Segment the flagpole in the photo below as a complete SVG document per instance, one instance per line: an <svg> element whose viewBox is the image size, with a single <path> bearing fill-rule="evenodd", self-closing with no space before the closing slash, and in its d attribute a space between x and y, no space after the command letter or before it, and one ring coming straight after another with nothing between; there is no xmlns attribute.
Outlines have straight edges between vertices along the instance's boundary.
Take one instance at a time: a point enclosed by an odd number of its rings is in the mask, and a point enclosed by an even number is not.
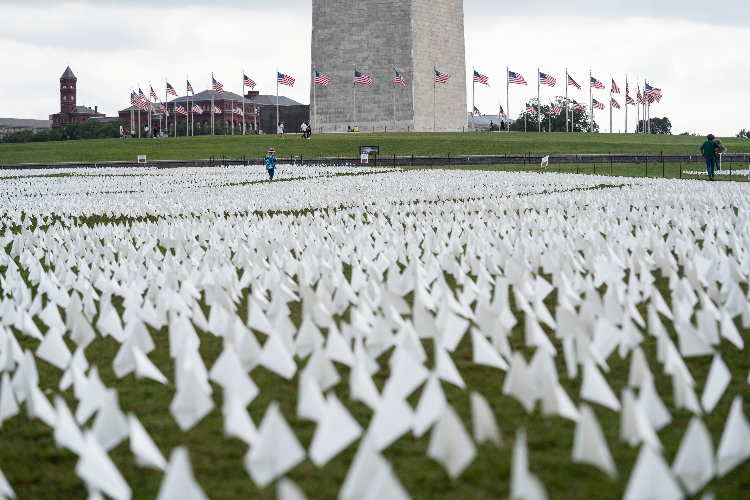
<svg viewBox="0 0 750 500"><path fill-rule="evenodd" d="M353 131L357 129L356 122L356 64L353 64L354 73L353 76L354 79L353 82Z"/></svg>
<svg viewBox="0 0 750 500"><path fill-rule="evenodd" d="M612 133L612 121L613 123L612 114L612 81L611 72L610 75L610 101L609 105L610 111L610 133Z"/></svg>
<svg viewBox="0 0 750 500"><path fill-rule="evenodd" d="M244 68L243 71L243 77L241 86L242 92L241 91L242 97L242 112L243 114L241 115L242 119L242 135L245 135L245 127L244 114L245 110L244 89L245 83L244 79L245 75L244 72Z"/></svg>
<svg viewBox="0 0 750 500"><path fill-rule="evenodd" d="M134 96L134 93L131 86L131 118L130 125L131 131L130 129L131 134L131 138L133 137L132 130L134 123L134 107L135 109L133 94Z"/></svg>
<svg viewBox="0 0 750 500"><path fill-rule="evenodd" d="M510 86L509 75L508 73L510 70L507 65L505 68L505 112L508 113L508 125L505 129L506 132L510 132Z"/></svg>
<svg viewBox="0 0 750 500"><path fill-rule="evenodd" d="M569 112L568 91L568 71L566 67L566 91L565 95L566 109L566 132L568 132L568 124Z"/></svg>
<svg viewBox="0 0 750 500"><path fill-rule="evenodd" d="M551 132L551 122L552 106L550 101L550 109L548 113L548 125L549 129L548 132Z"/></svg>
<svg viewBox="0 0 750 500"><path fill-rule="evenodd" d="M471 112L472 120L472 131L475 131L475 122L474 118L475 108L475 81L473 77L475 70L474 66L473 68L472 79L472 114Z"/></svg>
<svg viewBox="0 0 750 500"><path fill-rule="evenodd" d="M538 69L537 73L538 93L538 132L541 132L541 111L540 90L540 75L539 66Z"/></svg>
<svg viewBox="0 0 750 500"><path fill-rule="evenodd" d="M315 77L317 72L316 71L314 63L313 66L313 85L312 83L313 89L313 126L317 127L317 115L316 98L316 94Z"/></svg>
<svg viewBox="0 0 750 500"><path fill-rule="evenodd" d="M232 129L232 137L234 134L234 128L235 130L234 123L234 107L233 100L230 100L231 106L233 106L229 109L231 109L232 119L231 127Z"/></svg>
<svg viewBox="0 0 750 500"><path fill-rule="evenodd" d="M152 118L150 108L152 107L150 99L150 92L147 98L148 105L147 114L148 130L147 137L152 130L151 125L151 120ZM152 86L151 88L150 80L149 82L149 89L151 92Z"/></svg>
<svg viewBox="0 0 750 500"><path fill-rule="evenodd" d="M168 126L168 92L166 92L165 95L165 101L166 99L165 105L165 109L164 113L165 119L165 127L167 131L167 137L169 137ZM176 126L176 122L175 120L175 124Z"/></svg>
<svg viewBox="0 0 750 500"><path fill-rule="evenodd" d="M436 132L436 76L437 70L436 72L436 67L434 64L433 71L433 132Z"/></svg>
<svg viewBox="0 0 750 500"><path fill-rule="evenodd" d="M139 104L138 111L139 111L138 116L138 137L141 138L141 108ZM139 94L140 92L140 84L138 84L139 86ZM138 99L140 103L141 102L139 97Z"/></svg>
<svg viewBox="0 0 750 500"><path fill-rule="evenodd" d="M627 74L626 75L626 88L625 109L625 134L628 134L627 133L628 119L627 121L628 110L627 106L628 104L627 100L629 93L628 83Z"/></svg>
<svg viewBox="0 0 750 500"><path fill-rule="evenodd" d="M396 84L395 77L396 69L394 64L393 68L394 70L393 91L393 131L395 134L396 130Z"/></svg>
<svg viewBox="0 0 750 500"><path fill-rule="evenodd" d="M213 83L214 77L213 79L213 74L212 72L211 93L211 134L213 137L214 133L214 92Z"/></svg>
<svg viewBox="0 0 750 500"><path fill-rule="evenodd" d="M278 66L277 68L277 95L276 108L277 114L276 113L277 128L281 122L280 118L279 113L279 78Z"/></svg>
<svg viewBox="0 0 750 500"><path fill-rule="evenodd" d="M590 114L591 112L590 120L590 124L589 133L593 133L593 119L594 113L593 102L592 85L591 78L592 80L591 71L590 69L590 81L589 79L590 87Z"/></svg>

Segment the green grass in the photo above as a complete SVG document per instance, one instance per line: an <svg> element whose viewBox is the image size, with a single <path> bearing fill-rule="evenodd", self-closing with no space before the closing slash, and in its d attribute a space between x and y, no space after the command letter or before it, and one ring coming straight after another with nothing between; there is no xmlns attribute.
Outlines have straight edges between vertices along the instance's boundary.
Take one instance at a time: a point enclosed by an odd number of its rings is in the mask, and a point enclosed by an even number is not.
<svg viewBox="0 0 750 500"><path fill-rule="evenodd" d="M697 154L704 139L699 137L627 134L540 133L378 133L313 135L309 141L299 139L299 134L287 134L283 141L274 135L250 136L215 136L185 137L155 140L139 139L112 139L38 143L0 144L0 164L74 162L136 161L136 155L145 154L149 160L173 160L204 159L210 156L236 158L243 156L258 158L264 156L270 146L276 148L278 157L287 158L292 156L313 157L359 156L359 145L379 145L381 156L420 156L522 154L651 153L682 153ZM721 138L730 153L750 153L750 139Z"/></svg>
<svg viewBox="0 0 750 500"><path fill-rule="evenodd" d="M596 468L572 463L571 454L575 425L566 419L542 417L538 407L529 415L514 398L501 395L505 372L473 364L470 338L468 332L452 356L469 389L465 391L443 382L444 393L470 431L471 427L469 396L472 389L480 392L488 399L503 434L505 446L499 450L490 444L478 445L478 456L458 479L450 480L441 466L426 456L430 433L416 440L409 433L385 450L384 455L393 462L396 473L414 500L487 500L508 497L512 447L516 427L527 428L531 469L544 482L552 499L621 499L638 452L619 440L619 413L593 405L621 476L614 483ZM181 432L167 409L175 391L174 385L164 386L149 380L136 381L132 374L118 380L110 367L119 346L112 338L97 338L85 351L90 362L98 366L105 385L117 388L123 412L134 411L166 457L175 445L187 445L196 478L212 500L241 498L276 499L273 485L258 491L241 464L247 447L237 440L223 437L221 409L222 389L212 383L216 408L189 432ZM42 499L85 498L85 486L74 474L76 458L71 452L55 448L51 430L38 420L28 421L23 410L21 415L5 422L1 431L0 466L20 498ZM262 391L248 408L253 419L258 425L269 403L275 399L305 448L309 447L316 425L295 418L298 375L289 382L260 367L250 373ZM320 470L307 460L287 474L313 499L334 499L356 452L359 440ZM725 341L718 347L734 378L714 412L703 417L717 447L733 395L743 395L745 413L750 415L750 386L745 382L750 365L750 357ZM675 421L659 433L669 464L673 459L692 414L674 408L671 381L656 360L656 341L648 335L642 345L655 378L656 387ZM133 489L135 499L151 499L156 496L163 474L136 467L126 440L109 454ZM741 498L750 486L750 462L745 463L708 487L719 498ZM174 381L174 362L169 356L167 327L151 332L157 348L148 356L170 380ZM348 368L337 364L342 381L333 389L364 428L373 414L365 405L348 400ZM606 378L617 395L627 383L629 358L622 360L615 352L608 360L611 370ZM561 345L544 325L559 354L555 360L562 384L574 401L578 401L581 379L568 380ZM510 305L519 323L513 330L511 345L529 360L534 352L524 346L524 314L516 308L511 292ZM209 370L221 351L221 339L199 331L201 341L200 352ZM685 360L696 381L696 394L700 397L709 370L710 356ZM37 361L41 388L56 387L63 372L41 360ZM378 359L381 368L374 380L380 390L388 375L387 354ZM668 279L657 273L655 285L669 303ZM301 321L300 303L289 303L292 320L298 327ZM36 349L39 342L16 332L23 348ZM428 357L427 367L433 367L432 342L423 341ZM750 330L742 328L740 318L735 322L746 343L750 343ZM247 288L237 310L246 319ZM544 302L552 312L558 299L554 291ZM72 410L75 404L71 389L63 395ZM676 334L671 322L665 320L665 326L676 343ZM450 288L460 289L451 275L444 275ZM115 296L114 305L122 313L122 300ZM408 399L416 407L420 390ZM99 218L85 223L118 222ZM645 304L640 304L639 311L646 318ZM348 312L336 319L348 321ZM345 265L345 276L349 279L350 268ZM411 293L404 298L411 304L413 298ZM46 328L36 319L43 333Z"/></svg>

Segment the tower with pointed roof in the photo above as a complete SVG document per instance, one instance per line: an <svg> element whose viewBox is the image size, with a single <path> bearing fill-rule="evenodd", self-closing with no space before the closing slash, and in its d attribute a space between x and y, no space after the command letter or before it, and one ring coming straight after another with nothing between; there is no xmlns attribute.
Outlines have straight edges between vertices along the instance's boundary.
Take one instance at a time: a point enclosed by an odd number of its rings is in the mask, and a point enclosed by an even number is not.
<svg viewBox="0 0 750 500"><path fill-rule="evenodd" d="M61 113L71 113L76 106L76 91L77 79L69 66L68 66L63 74L60 78L60 97Z"/></svg>
<svg viewBox="0 0 750 500"><path fill-rule="evenodd" d="M69 66L68 66L60 78L60 112L49 116L53 123L51 128L60 128L71 122L83 122L95 117L100 118L106 116L98 111L98 107L91 108L77 105L77 79Z"/></svg>

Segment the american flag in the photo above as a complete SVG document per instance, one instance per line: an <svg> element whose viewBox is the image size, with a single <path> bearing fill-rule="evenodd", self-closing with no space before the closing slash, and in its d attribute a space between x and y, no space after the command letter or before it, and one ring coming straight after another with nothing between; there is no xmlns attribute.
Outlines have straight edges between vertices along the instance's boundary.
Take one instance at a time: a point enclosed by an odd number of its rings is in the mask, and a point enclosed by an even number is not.
<svg viewBox="0 0 750 500"><path fill-rule="evenodd" d="M137 97L138 101L139 108L145 111L147 111L148 110L147 105L148 100L147 100L146 96L140 88L139 89L139 93Z"/></svg>
<svg viewBox="0 0 750 500"><path fill-rule="evenodd" d="M542 84L547 85L551 87L554 87L556 83L556 79L553 77L544 73L540 72L539 75L539 83Z"/></svg>
<svg viewBox="0 0 750 500"><path fill-rule="evenodd" d="M159 100L158 97L154 91L152 85L150 88L150 97L152 97L154 101L158 101Z"/></svg>
<svg viewBox="0 0 750 500"><path fill-rule="evenodd" d="M528 103L526 103L526 112L534 115L536 114L536 110Z"/></svg>
<svg viewBox="0 0 750 500"><path fill-rule="evenodd" d="M155 114L157 112L150 101L148 103L148 107L151 114Z"/></svg>
<svg viewBox="0 0 750 500"><path fill-rule="evenodd" d="M474 69L474 74L473 81L477 83L484 84L488 86L489 86L488 79L488 77L479 73L475 70Z"/></svg>
<svg viewBox="0 0 750 500"><path fill-rule="evenodd" d="M327 86L330 81L329 77L319 73L320 72L315 71L315 78L314 82L318 84L320 84L327 87Z"/></svg>
<svg viewBox="0 0 750 500"><path fill-rule="evenodd" d="M553 112L556 116L560 116L561 112L562 112L562 108L559 107L557 103L550 103L550 107L552 114Z"/></svg>
<svg viewBox="0 0 750 500"><path fill-rule="evenodd" d="M499 113L501 117L507 118L507 116L505 112L502 107L501 105L499 108Z"/></svg>
<svg viewBox="0 0 750 500"><path fill-rule="evenodd" d="M621 107L617 101L613 98L611 98L611 105L617 109L621 109Z"/></svg>
<svg viewBox="0 0 750 500"><path fill-rule="evenodd" d="M251 88L253 90L256 85L256 83L246 75L245 76L243 72L243 78L244 86L247 86Z"/></svg>
<svg viewBox="0 0 750 500"><path fill-rule="evenodd" d="M244 116L244 113L242 108L237 106L233 104L233 113L237 115Z"/></svg>
<svg viewBox="0 0 750 500"><path fill-rule="evenodd" d="M482 115L478 108L475 105L474 107L474 115L476 115L480 117L482 117Z"/></svg>
<svg viewBox="0 0 750 500"><path fill-rule="evenodd" d="M605 107L603 103L599 102L595 99L593 99L593 104L592 102L593 108L603 110L605 109Z"/></svg>
<svg viewBox="0 0 750 500"><path fill-rule="evenodd" d="M626 105L635 105L636 103L633 99L633 98L628 95L626 97Z"/></svg>
<svg viewBox="0 0 750 500"><path fill-rule="evenodd" d="M224 93L223 86L223 85L212 77L213 87L214 90L219 92L220 93Z"/></svg>
<svg viewBox="0 0 750 500"><path fill-rule="evenodd" d="M639 87L638 86L637 93L637 103L640 104L645 104L645 102L642 95Z"/></svg>
<svg viewBox="0 0 750 500"><path fill-rule="evenodd" d="M196 95L195 94L193 88L189 82L189 79L187 82L187 91L191 93L192 96Z"/></svg>
<svg viewBox="0 0 750 500"><path fill-rule="evenodd" d="M603 89L605 88L603 84L600 81L593 77L590 77L590 85L592 88Z"/></svg>
<svg viewBox="0 0 750 500"><path fill-rule="evenodd" d="M523 85L527 85L527 84L523 77L520 73L509 71L508 74L508 83L511 83Z"/></svg>
<svg viewBox="0 0 750 500"><path fill-rule="evenodd" d="M163 102L161 102L160 105L160 111L162 111L167 116L169 116L168 110Z"/></svg>
<svg viewBox="0 0 750 500"><path fill-rule="evenodd" d="M649 102L660 102L662 96L661 93L661 89L656 88L651 86L650 84L646 83L645 89L645 93L649 98Z"/></svg>
<svg viewBox="0 0 750 500"><path fill-rule="evenodd" d="M167 88L166 86L167 93L173 95L177 97L178 95L174 88L170 85L172 84L167 83Z"/></svg>
<svg viewBox="0 0 750 500"><path fill-rule="evenodd" d="M196 103L194 103L192 110L194 113L201 114L203 113L203 108Z"/></svg>
<svg viewBox="0 0 750 500"><path fill-rule="evenodd" d="M130 101L132 107L136 107L138 105L135 92L131 91Z"/></svg>
<svg viewBox="0 0 750 500"><path fill-rule="evenodd" d="M614 93L619 94L620 92L620 90L613 78L612 80L612 85L611 92Z"/></svg>
<svg viewBox="0 0 750 500"><path fill-rule="evenodd" d="M581 86L576 82L568 75L567 76L567 85L570 86L574 86L578 89L580 90L581 88Z"/></svg>
<svg viewBox="0 0 750 500"><path fill-rule="evenodd" d="M354 76L354 81L355 85L357 83L370 86L372 82L372 78L356 70L355 69Z"/></svg>
<svg viewBox="0 0 750 500"><path fill-rule="evenodd" d="M175 105L175 113L187 116L188 114L187 110L178 103L176 104Z"/></svg>
<svg viewBox="0 0 750 500"><path fill-rule="evenodd" d="M295 80L295 79L290 76L282 74L277 72L277 80L278 84L287 85L293 87Z"/></svg>
<svg viewBox="0 0 750 500"><path fill-rule="evenodd" d="M222 111L218 106L214 105L214 113L217 114L222 114Z"/></svg>
<svg viewBox="0 0 750 500"><path fill-rule="evenodd" d="M585 110L585 107L574 100L571 100L571 104L570 105L572 109L577 110Z"/></svg>
<svg viewBox="0 0 750 500"><path fill-rule="evenodd" d="M405 82L403 76L397 71L395 71L395 83L399 83L402 84L403 87L405 87Z"/></svg>
<svg viewBox="0 0 750 500"><path fill-rule="evenodd" d="M447 84L450 77L450 75L444 74L440 72L437 70L435 70L435 83L440 83Z"/></svg>

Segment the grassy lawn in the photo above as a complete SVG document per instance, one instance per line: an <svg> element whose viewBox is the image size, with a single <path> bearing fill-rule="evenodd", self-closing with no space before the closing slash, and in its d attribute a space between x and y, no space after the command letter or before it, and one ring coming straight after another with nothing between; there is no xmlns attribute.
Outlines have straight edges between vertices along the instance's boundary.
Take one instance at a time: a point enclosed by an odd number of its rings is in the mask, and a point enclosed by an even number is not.
<svg viewBox="0 0 750 500"><path fill-rule="evenodd" d="M359 156L359 145L378 145L382 156L411 156L532 154L641 153L683 153L698 154L704 138L700 137L628 134L540 133L378 133L313 135L311 141L301 140L298 134L288 134L283 141L274 135L252 136L213 136L185 137L156 140L132 139L79 140L63 142L0 144L0 164L70 162L136 161L136 155L144 154L151 160L205 159L210 156L235 158L264 156L269 147L275 147L279 158L295 156L314 157ZM721 138L730 153L750 153L750 139Z"/></svg>

